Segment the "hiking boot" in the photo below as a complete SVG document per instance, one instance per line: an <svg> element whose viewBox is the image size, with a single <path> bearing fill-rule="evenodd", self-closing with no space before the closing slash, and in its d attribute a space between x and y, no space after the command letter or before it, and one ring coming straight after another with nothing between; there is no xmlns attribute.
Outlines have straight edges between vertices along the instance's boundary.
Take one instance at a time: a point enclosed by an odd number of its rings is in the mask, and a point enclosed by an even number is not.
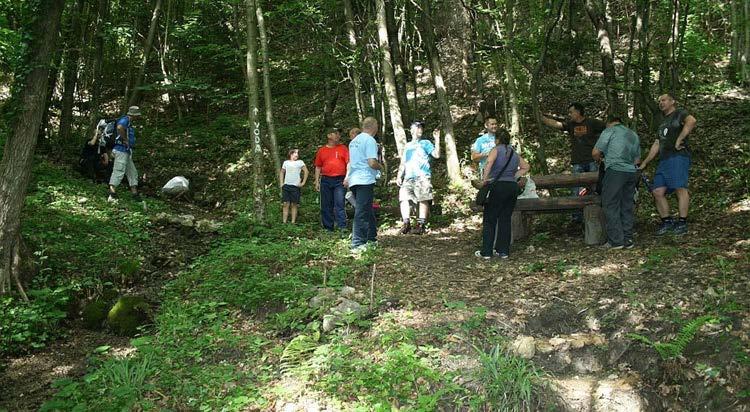
<svg viewBox="0 0 750 412"><path fill-rule="evenodd" d="M404 222L401 229L399 232L399 233L403 235L407 234L411 232L411 226L409 222Z"/></svg>
<svg viewBox="0 0 750 412"><path fill-rule="evenodd" d="M671 220L666 220L661 223L660 227L656 230L656 235L661 236L666 234L669 233L674 225L674 222Z"/></svg>
<svg viewBox="0 0 750 412"><path fill-rule="evenodd" d="M622 245L612 245L611 243L607 242L599 247L603 248L601 249L610 250L620 250L624 248L624 246Z"/></svg>
<svg viewBox="0 0 750 412"><path fill-rule="evenodd" d="M624 248L627 249L631 249L635 247L634 242L632 239L626 239L624 242Z"/></svg>
<svg viewBox="0 0 750 412"><path fill-rule="evenodd" d="M671 228L672 233L676 235L681 235L686 234L688 230L687 223L688 222L681 222L677 221L679 222L674 223Z"/></svg>
<svg viewBox="0 0 750 412"><path fill-rule="evenodd" d="M417 235L421 235L425 233L424 225L417 223L413 229L412 228L411 233Z"/></svg>

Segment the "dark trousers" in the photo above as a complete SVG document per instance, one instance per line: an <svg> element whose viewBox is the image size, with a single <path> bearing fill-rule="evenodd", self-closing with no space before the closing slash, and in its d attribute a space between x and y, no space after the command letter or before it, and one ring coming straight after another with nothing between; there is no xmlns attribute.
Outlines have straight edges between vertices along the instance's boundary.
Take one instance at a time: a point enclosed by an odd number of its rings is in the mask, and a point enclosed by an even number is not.
<svg viewBox="0 0 750 412"><path fill-rule="evenodd" d="M320 185L321 219L323 227L328 230L334 230L334 222L339 229L346 229L345 194L346 190L343 185L344 176L331 177L322 175Z"/></svg>
<svg viewBox="0 0 750 412"><path fill-rule="evenodd" d="M609 169L605 172L602 188L602 205L606 221L606 229L608 241L612 246L619 246L624 244L625 240L632 240L634 220L634 195L637 179L635 172L622 172Z"/></svg>
<svg viewBox="0 0 750 412"><path fill-rule="evenodd" d="M481 254L484 256L492 256L493 248L499 253L509 254L511 239L511 217L516 203L518 192L518 185L514 182L499 181L494 183L490 191L487 202L484 207L483 217L482 240L482 245Z"/></svg>
<svg viewBox="0 0 750 412"><path fill-rule="evenodd" d="M355 198L355 210L352 228L352 247L362 246L368 242L372 242L376 241L377 233L377 223L373 208L374 188L374 184L360 185L350 186Z"/></svg>

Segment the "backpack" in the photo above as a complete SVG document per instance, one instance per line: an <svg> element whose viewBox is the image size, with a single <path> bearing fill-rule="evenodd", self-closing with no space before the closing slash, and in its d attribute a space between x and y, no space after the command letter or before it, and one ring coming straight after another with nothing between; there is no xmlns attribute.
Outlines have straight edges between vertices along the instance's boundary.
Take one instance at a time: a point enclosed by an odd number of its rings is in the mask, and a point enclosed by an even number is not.
<svg viewBox="0 0 750 412"><path fill-rule="evenodd" d="M117 132L117 119L111 120L100 119L97 125L97 132L99 135L99 153L106 151L110 151L114 146L118 137Z"/></svg>

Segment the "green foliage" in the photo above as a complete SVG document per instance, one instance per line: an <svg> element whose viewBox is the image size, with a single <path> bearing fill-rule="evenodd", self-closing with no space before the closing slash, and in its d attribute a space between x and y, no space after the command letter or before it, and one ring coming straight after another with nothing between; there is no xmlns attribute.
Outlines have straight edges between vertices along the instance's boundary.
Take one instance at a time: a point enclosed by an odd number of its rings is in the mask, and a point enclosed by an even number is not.
<svg viewBox="0 0 750 412"><path fill-rule="evenodd" d="M676 337L671 342L655 342L644 336L636 333L631 333L627 335L629 338L653 347L659 354L663 360L667 360L676 358L682 355L686 347L691 343L702 326L708 323L720 323L719 319L712 315L705 315L694 319L683 325Z"/></svg>
<svg viewBox="0 0 750 412"><path fill-rule="evenodd" d="M107 315L107 323L110 329L120 335L129 336L135 335L138 331L139 327L143 326L149 319L150 306L142 297L130 296L125 296L120 298L114 306L109 311Z"/></svg>
<svg viewBox="0 0 750 412"><path fill-rule="evenodd" d="M642 265L643 269L651 271L660 268L663 264L668 263L679 253L679 249L675 247L665 247L650 251L647 256L646 260Z"/></svg>
<svg viewBox="0 0 750 412"><path fill-rule="evenodd" d="M107 316L110 307L107 301L103 300L95 300L95 301L87 303L82 312L82 318L84 327L94 330L97 330L101 328Z"/></svg>
<svg viewBox="0 0 750 412"><path fill-rule="evenodd" d="M59 328L59 323L67 316L66 307L70 298L70 288L60 288L52 289L46 288L29 292L30 302L25 302L9 297L0 298L0 348L0 356L14 355L43 347L62 332Z"/></svg>
<svg viewBox="0 0 750 412"><path fill-rule="evenodd" d="M538 403L540 392L544 389L540 372L527 360L506 353L498 343L487 352L476 348L479 353L481 366L479 377L484 386L484 395L481 401L491 410L516 411L531 411L540 409Z"/></svg>

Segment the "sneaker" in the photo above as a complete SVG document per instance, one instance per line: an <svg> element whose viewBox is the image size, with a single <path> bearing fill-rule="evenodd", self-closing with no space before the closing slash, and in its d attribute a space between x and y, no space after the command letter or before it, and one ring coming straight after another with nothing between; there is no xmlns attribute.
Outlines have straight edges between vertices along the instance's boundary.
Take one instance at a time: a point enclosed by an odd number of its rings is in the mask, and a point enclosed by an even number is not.
<svg viewBox="0 0 750 412"><path fill-rule="evenodd" d="M486 260L492 259L491 258L491 256L484 256L480 253L482 252L478 250L474 252L475 257L477 257Z"/></svg>
<svg viewBox="0 0 750 412"><path fill-rule="evenodd" d="M109 193L107 199L108 202L112 203L117 202L117 197L116 193Z"/></svg>
<svg viewBox="0 0 750 412"><path fill-rule="evenodd" d="M411 231L412 234L419 235L424 234L425 232L424 226L418 223L417 223L414 228Z"/></svg>
<svg viewBox="0 0 750 412"><path fill-rule="evenodd" d="M494 256L501 259L505 259L509 258L509 255L505 253L499 252L497 252L497 251L493 253L493 257Z"/></svg>
<svg viewBox="0 0 750 412"><path fill-rule="evenodd" d="M681 235L686 234L688 230L687 223L685 222L681 222L677 221L679 222L674 223L671 228L672 233L676 235Z"/></svg>
<svg viewBox="0 0 750 412"><path fill-rule="evenodd" d="M411 232L411 226L409 222L405 222L407 223L403 223L401 230L398 232L403 235Z"/></svg>
<svg viewBox="0 0 750 412"><path fill-rule="evenodd" d="M626 239L624 243L624 248L627 249L631 249L635 247L634 242L632 239Z"/></svg>
<svg viewBox="0 0 750 412"><path fill-rule="evenodd" d="M600 246L602 249L609 250L619 250L624 248L624 246L622 245L613 245L608 242Z"/></svg>
<svg viewBox="0 0 750 412"><path fill-rule="evenodd" d="M656 235L661 236L666 234L671 231L673 226L674 226L674 222L671 220L666 220L661 223L660 227L656 230Z"/></svg>

